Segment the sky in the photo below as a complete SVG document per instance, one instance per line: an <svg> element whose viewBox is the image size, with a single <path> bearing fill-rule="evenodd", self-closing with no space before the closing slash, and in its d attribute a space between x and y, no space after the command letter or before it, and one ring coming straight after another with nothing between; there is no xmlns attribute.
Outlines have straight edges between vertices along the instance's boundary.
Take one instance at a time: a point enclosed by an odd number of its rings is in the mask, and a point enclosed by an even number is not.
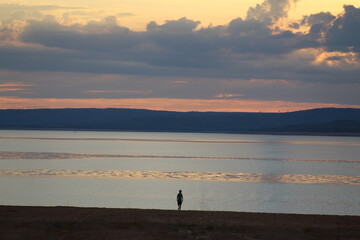
<svg viewBox="0 0 360 240"><path fill-rule="evenodd" d="M12 1L0 0L0 109L67 108L131 108L176 111L268 112L284 112L326 107L347 107L360 108L360 0L181 0L106 0L98 1L72 0Z"/></svg>

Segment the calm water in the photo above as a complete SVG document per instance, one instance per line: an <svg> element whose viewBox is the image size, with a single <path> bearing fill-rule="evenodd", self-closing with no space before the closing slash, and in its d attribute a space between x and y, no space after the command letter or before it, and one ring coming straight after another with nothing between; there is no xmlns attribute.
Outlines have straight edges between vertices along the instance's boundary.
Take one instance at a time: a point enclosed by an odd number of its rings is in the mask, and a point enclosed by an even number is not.
<svg viewBox="0 0 360 240"><path fill-rule="evenodd" d="M0 130L0 204L5 205L76 206L136 208L176 209L176 195L179 189L183 190L185 200L182 209L201 210L322 214L360 215L360 138L356 137L279 136L263 135L177 133L93 132L55 131L14 131Z"/></svg>

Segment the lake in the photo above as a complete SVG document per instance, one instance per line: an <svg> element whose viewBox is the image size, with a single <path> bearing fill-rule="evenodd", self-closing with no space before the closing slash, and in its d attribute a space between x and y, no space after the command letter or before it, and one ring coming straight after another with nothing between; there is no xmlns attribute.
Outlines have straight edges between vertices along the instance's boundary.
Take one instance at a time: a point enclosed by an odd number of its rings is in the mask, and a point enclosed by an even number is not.
<svg viewBox="0 0 360 240"><path fill-rule="evenodd" d="M183 190L184 197L183 210L201 210L255 212L319 214L352 215L360 215L360 137L302 136L260 135L204 133L172 133L128 132L0 130L0 205L68 206L129 208L177 209L176 196L179 189Z"/></svg>

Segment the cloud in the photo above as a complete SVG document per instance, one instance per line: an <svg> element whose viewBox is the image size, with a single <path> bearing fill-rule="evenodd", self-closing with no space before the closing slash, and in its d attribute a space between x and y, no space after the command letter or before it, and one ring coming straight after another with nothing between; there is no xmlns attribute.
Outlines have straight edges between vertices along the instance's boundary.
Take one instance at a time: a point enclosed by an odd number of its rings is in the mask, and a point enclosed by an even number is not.
<svg viewBox="0 0 360 240"><path fill-rule="evenodd" d="M222 94L217 94L213 97L216 98L234 98L244 96L244 94L238 94L224 93L220 93Z"/></svg>
<svg viewBox="0 0 360 240"><path fill-rule="evenodd" d="M105 57L112 60L122 60L145 63L150 65L159 66L196 67L210 67L218 62L212 63L215 59L208 56L206 51L216 48L216 46L211 46L213 39L206 39L207 33L203 30L203 36L194 30L199 22L189 20L185 18L167 22L161 25L154 23L149 23L147 32L136 32L132 31L127 28L117 25L115 17L109 17L101 21L92 21L85 25L79 25L65 26L55 21L54 18L48 17L41 21L34 20L30 21L28 25L22 33L22 41L32 43L40 44L44 46L83 51L88 53L99 52L106 55ZM202 52L207 56L192 54Z"/></svg>
<svg viewBox="0 0 360 240"><path fill-rule="evenodd" d="M239 18L231 21L228 26L227 29L230 35L226 40L230 43L229 48L235 52L244 53L269 54L285 54L303 48L314 47L317 43L313 41L309 41L304 35L294 33L289 30L281 30L275 33L271 30L267 24L261 21L252 19L250 20L244 20Z"/></svg>
<svg viewBox="0 0 360 240"><path fill-rule="evenodd" d="M97 16L81 23L74 24L70 15L59 16L43 15L45 10L37 9L42 14L37 17L23 16L23 20L16 20L0 25L0 90L3 97L0 101L3 109L13 106L38 107L70 107L74 106L83 107L129 107L186 111L190 110L213 111L236 111L260 109L265 112L274 109L294 110L314 107L339 106L358 106L360 99L358 92L360 71L359 46L359 9L352 6L345 6L345 11L336 16L328 12L315 13L304 17L293 23L292 28L280 25L294 0L266 0L261 4L249 9L247 18L235 18L225 25L203 27L199 21L184 17L163 22L150 22L144 31L135 31L119 24L117 16L109 16L99 20Z"/></svg>
<svg viewBox="0 0 360 240"><path fill-rule="evenodd" d="M143 94L152 92L150 91L143 91L127 90L89 90L85 92L92 93L96 93L94 94L101 93L117 93L134 94Z"/></svg>
<svg viewBox="0 0 360 240"><path fill-rule="evenodd" d="M6 92L10 91L8 92L15 91L20 91L24 89L18 88L0 88L0 92Z"/></svg>
<svg viewBox="0 0 360 240"><path fill-rule="evenodd" d="M196 21L190 20L184 17L177 20L169 20L164 23L165 24L159 25L153 21L148 24L146 28L148 32L164 32L176 34L184 34L193 32L195 29L200 23L200 21Z"/></svg>
<svg viewBox="0 0 360 240"><path fill-rule="evenodd" d="M162 99L165 103L169 99L212 99L220 93L225 94L242 94L244 95L232 98L226 98L224 94L222 98L217 98L214 100L232 100L239 99L243 100L272 101L276 100L281 101L305 102L314 103L326 103L348 105L358 105L360 101L360 95L357 93L360 86L358 79L354 83L344 82L335 82L336 79L344 80L348 73L344 72L342 76L334 73L333 82L325 81L315 81L271 80L266 76L262 79L252 79L248 80L236 78L221 78L197 77L193 76L189 77L184 77L152 75L139 75L106 74L58 72L33 72L0 72L0 82L7 81L23 83L25 78L28 83L32 83L34 86L28 88L26 92L30 90L33 94L26 94L27 98L37 98L41 107L46 103L39 100L47 98L56 99L83 99L84 104L87 100L96 98L107 99L119 99L124 98L128 99L139 98L153 98ZM17 96L21 98L24 96L18 92L3 92L0 95L5 96ZM104 101L107 105L111 105L112 100ZM186 82L186 84L173 83L175 82ZM105 91L96 93L87 91L97 91ZM121 102L125 107L126 100ZM131 107L137 105L135 101ZM20 88L14 86L8 88ZM144 107L149 105L140 105Z"/></svg>
<svg viewBox="0 0 360 240"><path fill-rule="evenodd" d="M152 65L182 66L213 67L224 61L220 53L225 50L243 53L280 54L290 52L300 48L305 42L303 37L286 30L274 34L270 26L264 21L252 18L244 20L240 18L232 20L228 26L212 26L198 29L200 22L184 18L166 21L163 25L151 21L147 26L147 30L142 32L135 32L125 27L119 26L115 17L108 17L101 21L92 21L84 25L75 24L71 26L60 25L54 18L48 17L41 21L35 20L29 21L22 35L22 41L40 44L49 47L56 47L70 49L117 53L125 55L129 60L142 61ZM283 5L270 2L276 10ZM215 53L220 58L217 62L214 57Z"/></svg>
<svg viewBox="0 0 360 240"><path fill-rule="evenodd" d="M134 31L119 24L116 17L110 16L99 21L89 21L83 24L66 25L59 22L52 16L28 20L24 28L19 28L17 38L12 42L0 45L0 68L16 71L49 72L53 71L62 75L66 72L84 74L111 74L135 76L131 83L126 81L126 86L117 85L110 89L143 89L140 84L149 86L144 90L148 96L171 97L212 98L222 93L244 92L241 87L237 89L230 89L222 85L223 81L231 79L244 83L250 79L261 79L265 81L282 80L305 83L350 84L358 83L360 73L359 60L356 50L356 38L358 30L354 27L357 23L358 9L347 5L343 14L336 17L329 13L322 12L304 17L298 24L308 26L310 30L306 32L296 32L291 30L275 28L273 23L286 15L292 1L268 1L251 10L246 19L239 18L231 20L228 25L200 27L200 22L183 17L176 20L170 20L163 23L150 22L145 31ZM59 94L47 84L48 91L41 89L41 96L89 97L90 93L85 94L87 89L105 89L98 86L87 86L83 90L76 86L72 89L63 89ZM267 98L300 98L289 86L282 88L271 84L266 88L261 88ZM253 89L263 84L247 85L246 91L259 98L261 94ZM254 11L265 11L266 18L257 17ZM90 81L87 76L81 79L79 86ZM120 92L104 93L105 97L118 95ZM277 93L279 88L292 94ZM186 84L174 84L176 78L181 78L177 82L186 82ZM53 83L66 80L45 80ZM164 78L168 80L156 80Z"/></svg>
<svg viewBox="0 0 360 240"><path fill-rule="evenodd" d="M34 18L38 19L42 17L43 17L43 12L58 10L82 9L84 8L74 7L67 7L52 5L30 5L10 4L0 4L0 21L5 21L7 24L9 21L18 20L25 20L30 18Z"/></svg>
<svg viewBox="0 0 360 240"><path fill-rule="evenodd" d="M49 47L55 47L67 49L94 51L113 53L126 54L127 59L141 61L154 65L187 66L201 67L209 63L211 68L224 60L217 61L212 54L217 54L218 58L222 57L220 53L225 49L245 53L286 53L295 49L301 39L290 31L283 31L274 35L265 24L257 20L248 20L236 19L230 22L227 27L212 27L196 29L200 22L183 18L167 22L161 25L154 22L149 23L145 32L135 32L118 25L115 17L109 17L99 22L93 21L85 25L63 26L50 16L41 21L35 20L30 21L22 35L22 41L40 44Z"/></svg>
<svg viewBox="0 0 360 240"><path fill-rule="evenodd" d="M325 44L329 50L334 51L352 52L352 51L360 53L360 8L356 8L350 5L345 5L344 7L345 13L337 18L329 29L326 33L326 39Z"/></svg>
<svg viewBox="0 0 360 240"><path fill-rule="evenodd" d="M0 87L21 87L34 86L33 84L29 84L20 82L6 82L2 84L0 84Z"/></svg>
<svg viewBox="0 0 360 240"><path fill-rule="evenodd" d="M126 98L122 99L67 99L45 98L33 98L1 97L0 95L0 109L19 108L25 109L38 108L136 108L156 110L185 111L208 111L231 112L252 112L263 111L261 112L295 111L313 108L349 107L359 108L360 105L348 105L308 102L274 101L238 100L240 99L186 99L164 98L142 98L130 99Z"/></svg>
<svg viewBox="0 0 360 240"><path fill-rule="evenodd" d="M307 25L312 26L316 24L330 24L336 17L329 12L320 12L320 13L308 15L309 16L304 16L304 18L302 20L302 24L306 24Z"/></svg>
<svg viewBox="0 0 360 240"><path fill-rule="evenodd" d="M282 79L310 81L338 81L337 78L346 72L347 77L344 81L349 82L356 81L359 70L356 66L356 61L344 63L345 68L337 67L335 75L331 65L314 64L318 54L314 49L328 47L318 40L319 34L307 33L303 34L285 30L274 33L263 23L257 20L249 20L235 19L226 26L212 26L197 29L198 22L183 18L162 24L153 24L150 30L139 32L133 31L125 27L119 26L115 17L109 17L101 21L93 21L83 25L78 24L67 26L61 24L51 17L47 17L42 20L31 20L22 32L20 40L25 44L19 46L15 44L0 45L0 52L3 57L0 61L2 69L41 71L58 71L146 75L196 77L253 79L254 78Z"/></svg>
<svg viewBox="0 0 360 240"><path fill-rule="evenodd" d="M129 17L136 16L136 14L127 12L123 12L119 13L115 16L120 18L125 17Z"/></svg>
<svg viewBox="0 0 360 240"><path fill-rule="evenodd" d="M266 22L268 24L274 23L275 22L281 18L287 17L287 14L289 9L291 5L291 3L298 1L296 0L266 0L260 4L258 4L254 7L250 7L247 12L247 20L258 20L262 22Z"/></svg>
<svg viewBox="0 0 360 240"><path fill-rule="evenodd" d="M91 21L84 25L77 24L70 26L65 26L60 24L52 16L48 16L41 21L35 20L29 21L27 26L22 33L22 41L40 44L49 47L55 47L67 49L97 51L115 51L118 49L127 49L136 44L135 33L130 31L128 28L118 26L115 17L108 17L100 21Z"/></svg>
<svg viewBox="0 0 360 240"><path fill-rule="evenodd" d="M29 87L33 87L35 85L33 84L29 84L21 82L6 82L4 83L0 83L0 91L3 96L16 96L19 94L29 94L32 92L29 92Z"/></svg>
<svg viewBox="0 0 360 240"><path fill-rule="evenodd" d="M1 11L5 12L9 12L23 10L31 10L40 11L38 10L48 11L62 9L82 9L84 8L76 7L68 7L53 5L30 5L12 4L0 4L2 10Z"/></svg>

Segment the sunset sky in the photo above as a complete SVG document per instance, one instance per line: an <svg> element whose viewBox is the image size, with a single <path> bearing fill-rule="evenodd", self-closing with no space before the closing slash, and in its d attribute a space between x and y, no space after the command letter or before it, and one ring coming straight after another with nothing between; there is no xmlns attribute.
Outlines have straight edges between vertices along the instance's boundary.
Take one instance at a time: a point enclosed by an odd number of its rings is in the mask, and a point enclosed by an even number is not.
<svg viewBox="0 0 360 240"><path fill-rule="evenodd" d="M135 108L161 110L188 111L282 112L324 107L360 107L360 0L162 0L105 0L99 1L77 0L36 0L12 1L0 0L0 109L57 108Z"/></svg>

